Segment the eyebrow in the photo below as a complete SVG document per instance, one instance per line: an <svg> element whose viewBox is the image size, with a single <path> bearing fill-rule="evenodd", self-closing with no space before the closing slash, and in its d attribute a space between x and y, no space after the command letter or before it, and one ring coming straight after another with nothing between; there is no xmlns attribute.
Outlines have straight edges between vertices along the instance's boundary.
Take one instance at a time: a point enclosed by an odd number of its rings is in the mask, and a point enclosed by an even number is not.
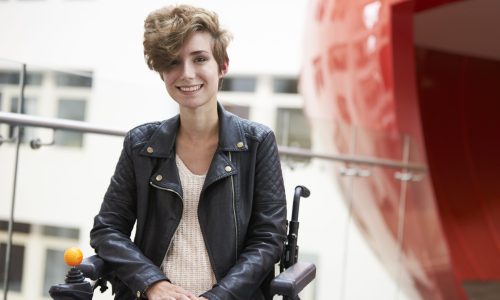
<svg viewBox="0 0 500 300"><path fill-rule="evenodd" d="M194 51L190 53L190 55L194 55L203 54L209 53L208 51L202 50L196 50L198 51Z"/></svg>

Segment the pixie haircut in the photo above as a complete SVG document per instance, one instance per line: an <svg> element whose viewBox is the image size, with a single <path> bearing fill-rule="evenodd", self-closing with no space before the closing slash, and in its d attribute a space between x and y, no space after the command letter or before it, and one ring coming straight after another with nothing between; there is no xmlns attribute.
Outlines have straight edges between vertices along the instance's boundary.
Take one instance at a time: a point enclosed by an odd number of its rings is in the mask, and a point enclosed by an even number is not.
<svg viewBox="0 0 500 300"><path fill-rule="evenodd" d="M229 61L226 49L231 39L230 33L220 28L217 14L208 10L187 5L176 5L174 6L168 6L154 11L149 14L145 21L144 28L144 56L149 69L159 72L165 71L171 63L179 54L180 50L184 43L190 36L193 32L207 32L213 37L212 47L212 51L220 71L223 67L225 62Z"/></svg>

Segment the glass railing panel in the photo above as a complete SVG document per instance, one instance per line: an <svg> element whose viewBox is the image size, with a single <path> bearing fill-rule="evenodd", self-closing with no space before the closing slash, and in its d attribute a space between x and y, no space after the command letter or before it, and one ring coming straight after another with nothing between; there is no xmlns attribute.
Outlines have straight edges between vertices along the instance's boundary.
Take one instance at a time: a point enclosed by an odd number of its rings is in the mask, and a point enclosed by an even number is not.
<svg viewBox="0 0 500 300"><path fill-rule="evenodd" d="M394 177L395 169L314 158L302 161L285 156L282 163L290 211L294 186L299 184L307 186L312 192L311 198L302 200L300 218L301 225L299 233L300 259L316 263L318 270L317 278L303 293L302 299L328 299L333 294L346 299L361 297L361 292L374 293L370 288L359 290L360 281L372 286L383 296L395 292L392 288L378 289L392 286L385 270L392 267L380 267L377 250L383 244L372 231L383 227L387 236L397 236L398 220L399 182ZM46 299L48 286L58 277L61 283L67 268L57 259L65 248L76 245L81 247L86 255L93 253L89 246L88 234L114 170L122 144L123 138L92 134L69 135L64 137L65 132L35 127L21 146L18 190L15 215L16 222L30 225L30 232L16 234L23 248L22 264L31 266L29 275L21 274L23 282L20 292L11 291L13 298ZM142 84L134 84L102 78L98 85L90 70L67 71L28 66L27 70L33 73L32 85L25 93L36 100L28 113L45 117L81 120L111 128L129 129L143 122L164 119L177 114L177 109L169 101L162 86L156 90ZM311 140L307 147L322 154L371 156L382 152L372 151L386 144L397 149L381 157L388 159L402 159L395 152L400 150L400 138L351 127L347 124L318 121L310 127ZM0 147L2 161L6 167L13 160L11 143ZM50 143L55 136L55 145L43 146L37 150L30 148L28 141L39 137L43 143ZM12 181L7 179L0 182L6 188L1 190L2 198ZM0 124L2 130L7 131L8 125ZM1 173L13 175L2 167ZM150 99L140 103L141 96Z"/></svg>
<svg viewBox="0 0 500 300"><path fill-rule="evenodd" d="M402 268L408 272L402 272L398 281L402 290L420 294L425 299L433 299L458 298L462 296L457 294L456 283L454 278L448 246L442 228L443 217L439 214L437 204L431 184L430 176L428 172L410 172L406 182L402 182L403 188L406 192L406 201L404 235L401 262ZM410 161L424 163L423 146L416 139L409 139L408 144Z"/></svg>
<svg viewBox="0 0 500 300"><path fill-rule="evenodd" d="M336 178L332 175L331 170L338 169L341 164L331 161L312 159L308 165L291 169L285 165L283 170L288 203L289 217L291 213L294 187L302 184L311 190L311 197L301 199L299 218L300 223L298 240L299 248L299 261L311 262L316 264L317 272L316 278L312 283L301 295L301 299L307 300L331 298L340 290L341 282L341 275L340 268L342 264L343 240L345 231L346 217L345 205L342 196L337 188Z"/></svg>
<svg viewBox="0 0 500 300"><path fill-rule="evenodd" d="M401 247L405 237L406 189L402 184L401 180L395 175L403 169L384 166L358 166L361 170L355 181L354 212L357 223L365 242L369 244L374 254L385 271L382 275L391 280L385 281L385 288L374 289L374 299L404 299L415 296L404 294L408 291L401 289L401 278L407 276L408 270L403 267L401 258L402 254ZM360 128L356 128L356 147L355 154L364 157L371 157L383 160L391 160L402 164L408 156L405 152L405 136L389 131ZM358 256L361 261L363 256Z"/></svg>
<svg viewBox="0 0 500 300"><path fill-rule="evenodd" d="M373 129L358 127L356 127L356 154L362 156L375 157L380 159L401 160L403 159L403 142L402 135L399 133L381 129Z"/></svg>
<svg viewBox="0 0 500 300"><path fill-rule="evenodd" d="M347 218L342 225L345 229L342 239L343 256L340 260L342 273L339 278L339 299L359 299L369 297L376 299L384 299L393 298L397 290L396 278L399 266L398 254L399 245L403 232L400 232L401 219L400 203L404 197L401 193L400 181L395 179L395 174L400 169L383 165L377 165L379 160L402 163L403 153L403 136L372 129L355 128L346 124L335 124L331 142L334 153L372 160L369 164L355 163L336 163L338 170L333 170L339 184L340 198L343 199L344 208ZM406 295L402 295L397 299L405 299ZM358 289L362 285L367 289ZM368 291L371 295L362 295ZM373 281L374 273L377 279ZM327 140L322 143L327 144Z"/></svg>
<svg viewBox="0 0 500 300"><path fill-rule="evenodd" d="M18 270L30 270L18 274L10 273L13 288L9 290L9 299L48 299L48 287L53 284L63 282L68 268L64 265L61 254L68 247L79 246L87 257L94 252L89 245L89 233L112 175L122 147L123 137L100 135L44 128L26 127L22 139L19 156L20 160L16 202L14 216L17 223L29 224L30 232L14 232L13 258L20 262ZM94 70L65 70L27 65L24 111L25 115L88 122L95 126L125 131L145 122L161 120L174 116L177 112L174 102L167 97L160 79L155 86L139 82L129 82L103 77L96 79ZM1 222L7 222L10 203L15 145L4 143L0 148L0 190ZM0 66L0 78L5 84L0 84L1 106L3 112L15 112L10 108L19 102L19 77L21 65L4 61ZM5 258L6 229L0 229L1 256ZM14 126L0 123L1 134L7 137ZM29 142L33 139L40 139L42 145L40 149L32 149ZM96 299L111 299L109 290L103 297L97 295ZM1 72L8 74L2 77Z"/></svg>
<svg viewBox="0 0 500 300"><path fill-rule="evenodd" d="M397 169L382 166L347 163L314 158L308 166L285 171L285 179L290 188L299 183L308 186L312 190L311 198L302 201L301 210L301 222L299 242L302 252L306 252L305 259L314 257L318 270L315 286L316 299L393 299L397 289L395 278L398 264L397 254L398 244L397 236L399 218L400 182L393 177ZM359 151L359 146L353 138L360 131L346 124L334 124L313 120L313 134L317 134L319 127L321 141L316 141L314 151L336 155L362 155L369 158L376 158L367 151ZM379 133L377 137L369 136L372 140L384 141L383 134ZM398 145L401 138L390 137L386 139ZM401 159L401 153L398 158L394 155L386 155L384 159ZM366 131L361 131L363 139L368 135ZM407 299L403 293L398 299Z"/></svg>
<svg viewBox="0 0 500 300"><path fill-rule="evenodd" d="M48 288L53 284L63 282L68 268L63 261L62 254L67 247L80 246L87 256L93 253L89 246L88 235L94 216L98 210L121 148L122 137L100 136L60 130L55 131L44 128L26 127L22 131L18 171L14 217L15 221L11 259L13 264L10 272L9 299L49 299ZM99 98L93 98L93 80L92 73L85 70L73 71L56 70L34 66L27 66L27 78L24 92L25 98L22 113L27 115L81 121L89 121L89 105ZM7 223L10 203L15 156L15 143L4 143L0 148L0 164L1 222ZM19 101L19 69L14 69L3 64L0 68L0 76L2 72L10 74L0 86L2 98L2 112L19 112L12 109ZM4 225L0 231L0 253L4 262L7 231ZM39 149L32 149L29 142L38 137L44 145ZM1 134L8 134L12 125L0 124ZM19 232L17 224L27 224L29 231ZM112 121L107 126L113 127Z"/></svg>
<svg viewBox="0 0 500 300"><path fill-rule="evenodd" d="M397 255L399 247L397 231L400 219L398 212L398 205L400 200L399 187L396 182L391 182L389 175L394 175L394 170L383 167L372 166L368 167L360 165L350 165L351 169L358 169L358 175L351 177L352 182L351 207L351 223L348 232L349 236L346 263L346 282L351 283L356 281L357 285L347 286L343 299L360 299L366 297L363 293L369 290L373 299L393 299L397 284L395 280L399 264ZM368 275L369 272L363 272L363 267L367 270L378 270L378 272L373 271L373 274L377 274L377 279L374 283L372 275ZM356 288L362 285L366 290ZM378 180L385 177L388 181ZM397 299L406 299L404 296ZM394 198L391 202L390 197Z"/></svg>

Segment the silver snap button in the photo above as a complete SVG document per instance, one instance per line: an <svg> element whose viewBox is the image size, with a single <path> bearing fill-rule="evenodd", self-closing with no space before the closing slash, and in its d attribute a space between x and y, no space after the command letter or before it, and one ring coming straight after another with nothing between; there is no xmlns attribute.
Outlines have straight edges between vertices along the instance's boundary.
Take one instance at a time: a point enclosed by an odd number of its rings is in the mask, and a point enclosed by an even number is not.
<svg viewBox="0 0 500 300"><path fill-rule="evenodd" d="M237 143L236 146L241 149L242 147L243 149L244 143L240 141L240 142Z"/></svg>
<svg viewBox="0 0 500 300"><path fill-rule="evenodd" d="M147 147L147 152L151 154L155 151L154 150L152 147Z"/></svg>
<svg viewBox="0 0 500 300"><path fill-rule="evenodd" d="M231 166L226 166L225 169L226 172L231 172L232 170Z"/></svg>
<svg viewBox="0 0 500 300"><path fill-rule="evenodd" d="M155 179L157 180L155 181L161 181L163 179L162 175L157 175Z"/></svg>

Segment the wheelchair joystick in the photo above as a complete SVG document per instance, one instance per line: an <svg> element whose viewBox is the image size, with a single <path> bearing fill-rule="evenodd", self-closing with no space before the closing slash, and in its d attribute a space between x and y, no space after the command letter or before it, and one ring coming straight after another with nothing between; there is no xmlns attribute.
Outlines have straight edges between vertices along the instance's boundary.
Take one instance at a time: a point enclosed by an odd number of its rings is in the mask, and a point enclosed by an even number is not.
<svg viewBox="0 0 500 300"><path fill-rule="evenodd" d="M49 293L52 298L56 300L68 300L72 299L79 300L91 300L93 295L93 290L89 282L86 282L83 274L77 267L82 262L83 256L80 249L74 247L66 250L64 256L65 263L71 267L66 276L65 283L51 286Z"/></svg>

